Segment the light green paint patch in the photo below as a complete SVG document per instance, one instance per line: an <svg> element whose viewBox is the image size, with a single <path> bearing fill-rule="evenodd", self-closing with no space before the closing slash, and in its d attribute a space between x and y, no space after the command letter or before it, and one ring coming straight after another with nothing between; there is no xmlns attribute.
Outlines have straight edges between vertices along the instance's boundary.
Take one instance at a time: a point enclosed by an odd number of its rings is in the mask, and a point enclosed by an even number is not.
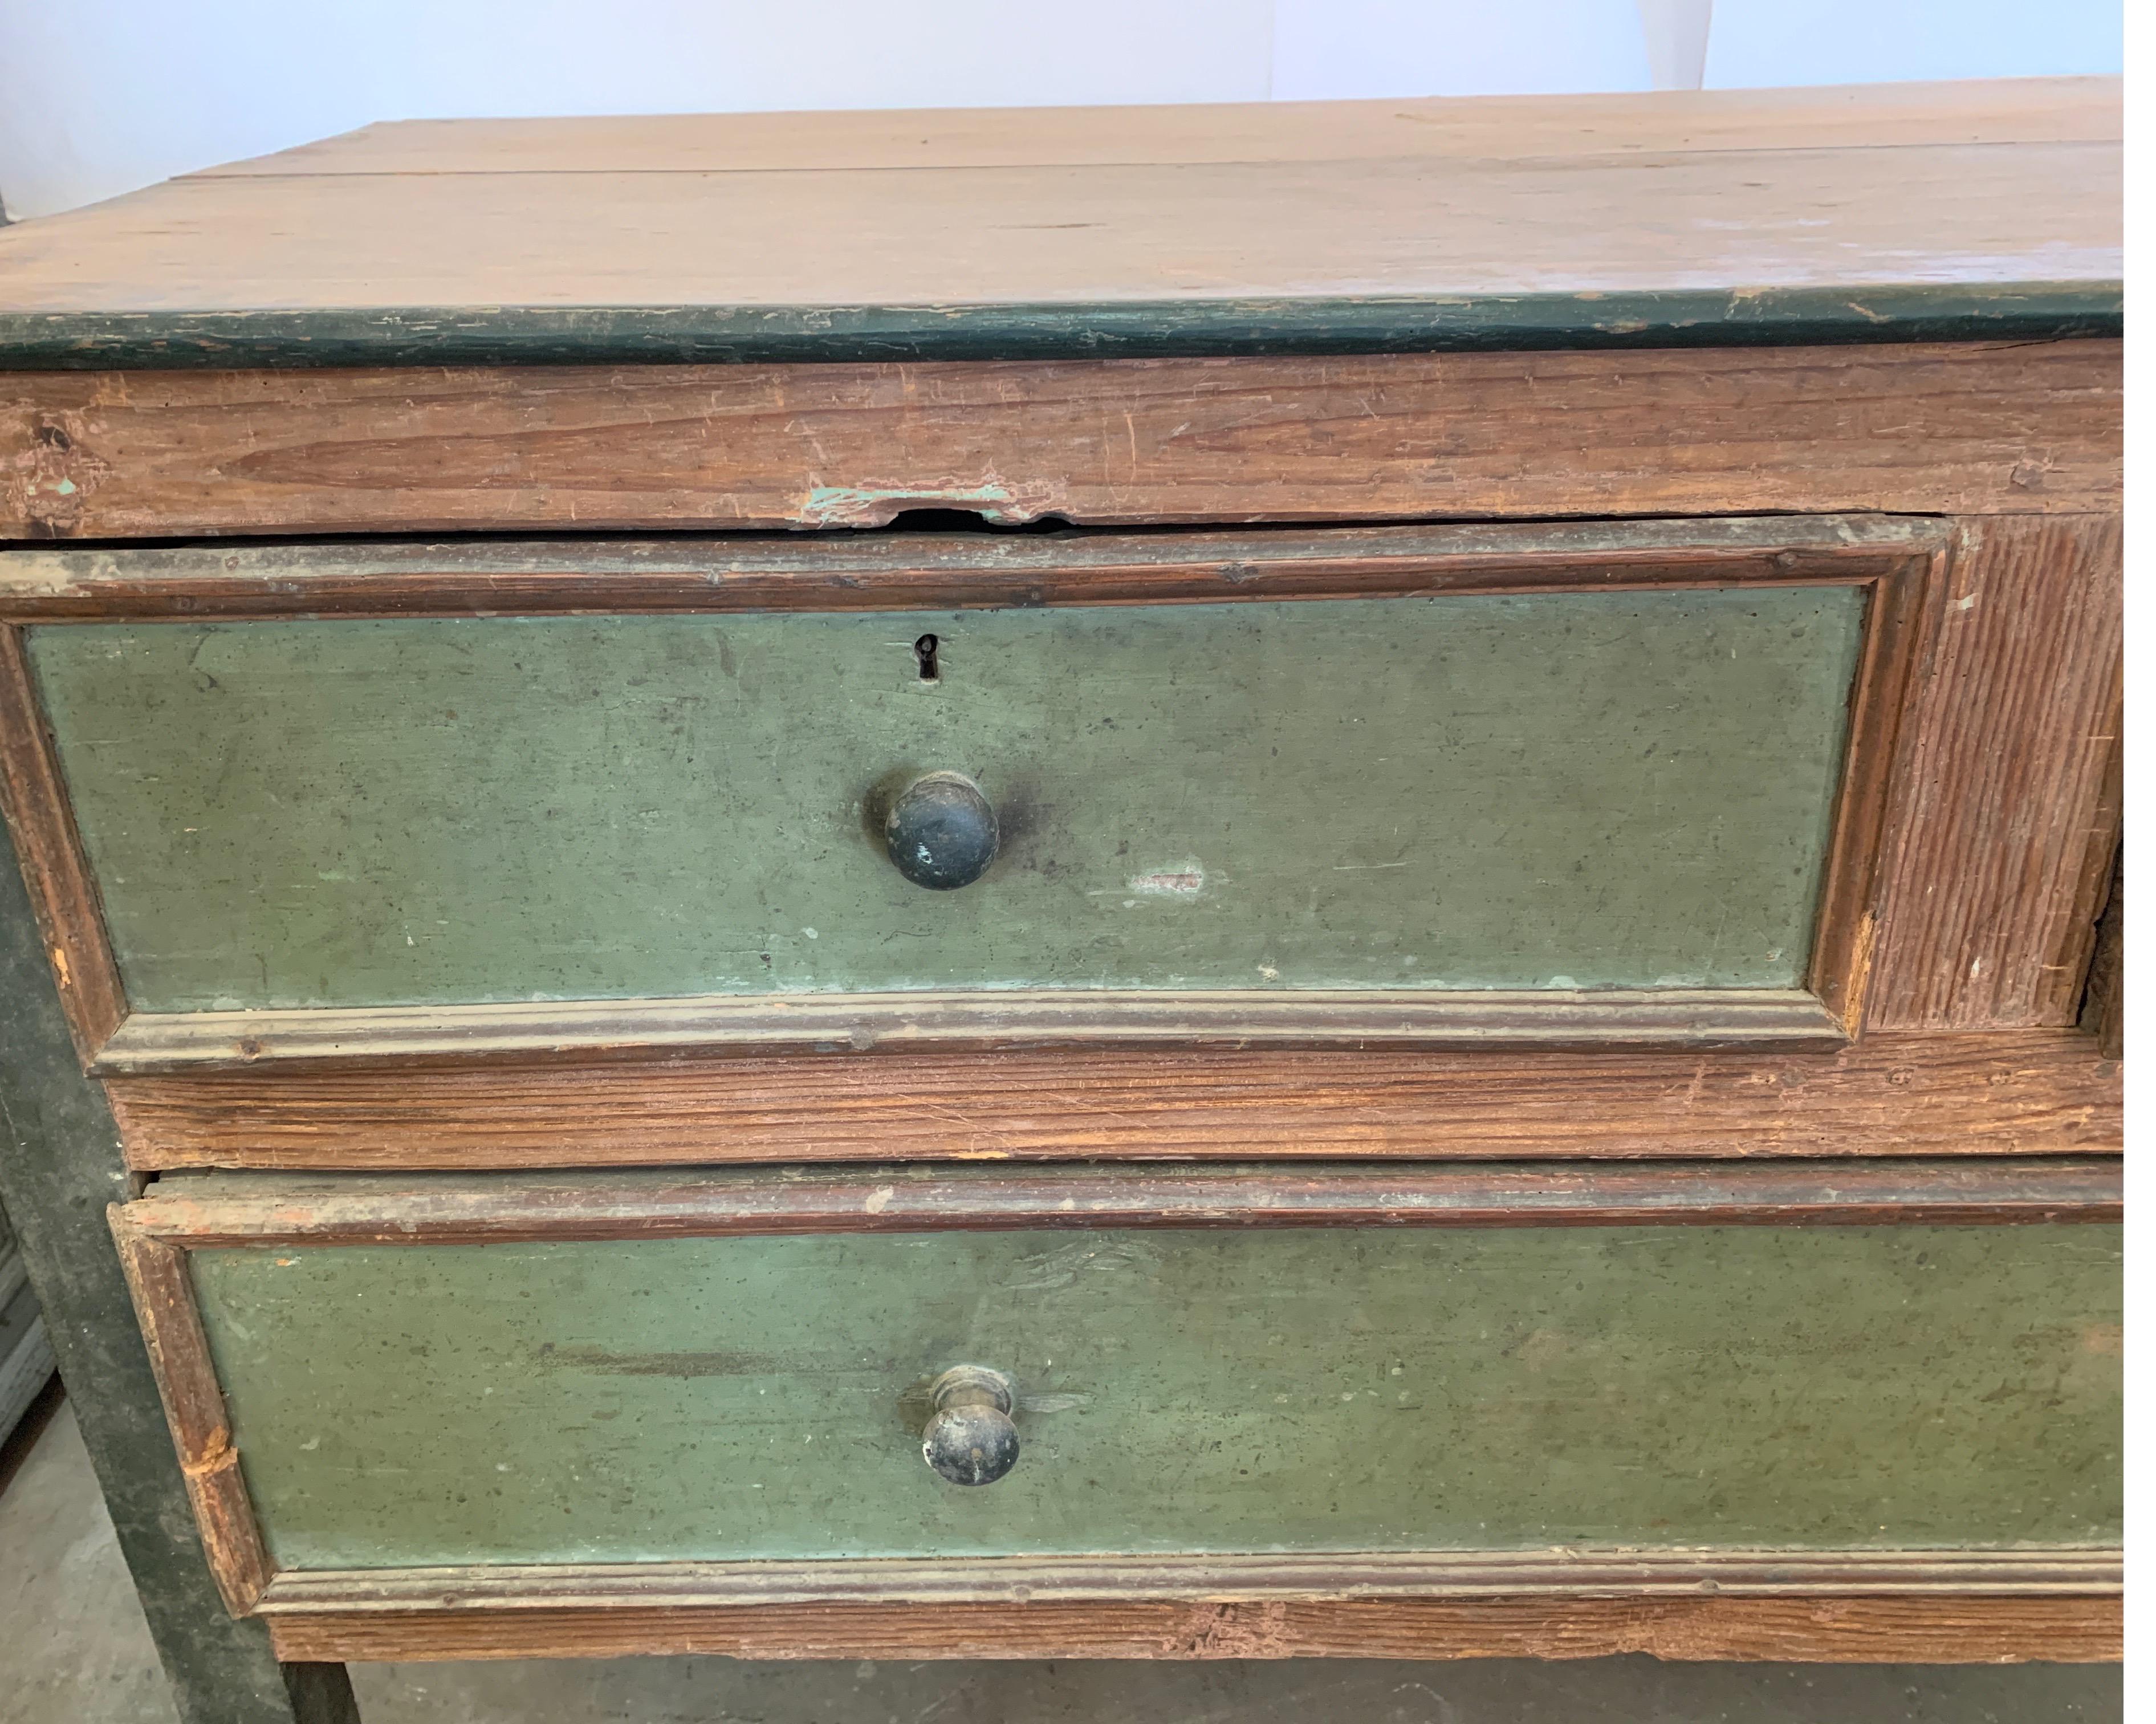
<svg viewBox="0 0 2156 1724"><path fill-rule="evenodd" d="M1805 972L1862 618L1856 588L1786 588L905 613L307 621L37 627L29 644L131 998L142 1010L1025 986L1149 988L1791 988ZM978 885L939 894L906 883L885 855L871 810L878 789L936 767L968 773L998 806L1004 849ZM937 635L939 680L921 680L914 641Z"/></svg>
<svg viewBox="0 0 2156 1724"><path fill-rule="evenodd" d="M948 1234L463 1246L341 1247L196 1253L195 1279L252 1497L280 1567L1081 1552L1540 1548L1555 1545L1833 1548L2113 1542L2120 1530L2119 1229L2035 1224L2005 1228L1573 1228ZM939 1482L920 1460L918 1391L940 1370L967 1361L1004 1368L1019 1382L1023 1456L1008 1479L973 1491Z"/></svg>

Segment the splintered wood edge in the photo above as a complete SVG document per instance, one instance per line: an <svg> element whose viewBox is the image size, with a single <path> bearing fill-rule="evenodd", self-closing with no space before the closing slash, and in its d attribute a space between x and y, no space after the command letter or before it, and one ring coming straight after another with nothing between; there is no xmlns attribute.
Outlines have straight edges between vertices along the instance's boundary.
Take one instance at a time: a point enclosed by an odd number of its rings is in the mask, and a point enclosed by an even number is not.
<svg viewBox="0 0 2156 1724"><path fill-rule="evenodd" d="M2123 849L2114 847L2109 889L2099 917L2080 1014L2080 1028L2094 1037L2101 1054L2108 1060L2123 1060L2124 1046L2124 893Z"/></svg>
<svg viewBox="0 0 2156 1724"><path fill-rule="evenodd" d="M1407 1049L1628 1044L1692 1048L1753 1044L1832 1048L1846 1040L1841 1024L1813 994L1798 990L1195 993L1045 990L701 998L678 999L132 1014L100 1048L93 1069L100 1076L242 1070L278 1063L350 1064L515 1058L570 1059L639 1049L837 1052L935 1048L1006 1049L1058 1044L1276 1047L1339 1045Z"/></svg>
<svg viewBox="0 0 2156 1724"><path fill-rule="evenodd" d="M184 1249L132 1226L127 1205L112 1205L107 1213L162 1399L208 1566L228 1612L240 1617L253 1610L275 1572L244 1485L207 1339L202 1326Z"/></svg>
<svg viewBox="0 0 2156 1724"><path fill-rule="evenodd" d="M506 1241L1054 1228L1727 1224L1961 1224L2117 1222L2123 1213L2123 1164L2118 1157L2013 1157L1951 1162L1493 1164L1160 1168L870 1167L814 1177L783 1171L458 1175L181 1174L162 1179L118 1213L131 1234L181 1249L391 1244L422 1245Z"/></svg>

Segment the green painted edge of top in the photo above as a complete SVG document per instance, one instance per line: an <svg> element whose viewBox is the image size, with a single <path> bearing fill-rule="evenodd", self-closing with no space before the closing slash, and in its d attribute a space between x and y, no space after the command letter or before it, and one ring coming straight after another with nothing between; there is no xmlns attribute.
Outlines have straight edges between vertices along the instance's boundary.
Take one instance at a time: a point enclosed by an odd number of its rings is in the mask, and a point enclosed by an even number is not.
<svg viewBox="0 0 2156 1724"><path fill-rule="evenodd" d="M0 370L315 367L416 365L778 363L1194 357L2117 338L2123 331L2123 286L2117 281L1546 294L865 306L561 306L50 312L0 311Z"/></svg>

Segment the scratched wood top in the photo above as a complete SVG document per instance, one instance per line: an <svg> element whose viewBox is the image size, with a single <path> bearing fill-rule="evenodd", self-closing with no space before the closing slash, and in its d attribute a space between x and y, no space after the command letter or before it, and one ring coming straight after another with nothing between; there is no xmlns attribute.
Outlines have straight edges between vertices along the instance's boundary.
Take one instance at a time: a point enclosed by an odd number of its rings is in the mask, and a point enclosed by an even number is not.
<svg viewBox="0 0 2156 1724"><path fill-rule="evenodd" d="M1810 90L1173 107L399 122L193 176L0 233L0 364L21 366L1031 357L1051 353L1334 351L2115 333L2119 326L2120 89L2117 80L2079 79Z"/></svg>

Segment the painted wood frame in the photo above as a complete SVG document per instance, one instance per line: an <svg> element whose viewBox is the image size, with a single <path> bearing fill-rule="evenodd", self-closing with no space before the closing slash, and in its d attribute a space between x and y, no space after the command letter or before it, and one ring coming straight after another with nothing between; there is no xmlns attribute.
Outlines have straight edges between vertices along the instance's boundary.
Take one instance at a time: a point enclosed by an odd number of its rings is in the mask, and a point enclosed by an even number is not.
<svg viewBox="0 0 2156 1724"><path fill-rule="evenodd" d="M1879 523L1792 520L1214 533L1133 537L658 541L637 545L374 545L306 551L238 545L220 552L59 549L1 559L0 696L15 701L0 769L85 1057L100 1054L134 1166L522 1166L644 1162L877 1159L910 1142L925 1154L1005 1157L1491 1156L2085 1152L2119 1144L2119 1068L2076 1023L2117 832L2119 529L2113 516ZM717 1056L696 1003L434 1013L203 1014L125 1022L118 979L13 631L31 623L114 616L543 613L593 609L905 603L1143 602L1432 589L1449 565L1501 590L1534 591L1568 579L1777 581L1901 570L1913 644L1871 917L1849 931L1871 930L1863 1035L1836 1048L1808 998L1758 1003L1755 1051L1686 1047L1684 1003L1657 1001L1665 1041L1628 1050L1527 1047L1484 1034L1474 1049L1410 1051L1389 1041L1305 1053L1276 1022L1276 1046L968 1050L916 1039L894 1018L903 1061L850 1058L856 1026L789 1024L797 1047L840 1054L773 1060L740 1043ZM1368 1001L1334 1006L1335 1034L1371 1027ZM1157 1016L1102 1026L1139 1041L1163 1034ZM1200 1008L1216 1028L1249 1000ZM1485 1032L1507 1020L1484 1001Z"/></svg>
<svg viewBox="0 0 2156 1724"><path fill-rule="evenodd" d="M1716 1170L1608 1167L1183 1170L1137 1175L1075 1167L1029 1174L921 1167L859 1170L814 1179L757 1173L288 1178L268 1175L179 1175L110 1211L213 1573L233 1614L262 1616L287 1660L592 1655L688 1650L867 1656L871 1647L944 1656L1516 1655L1649 1650L1665 1656L1940 1660L2117 1657L2122 1557L2107 1550L1522 1552L707 1562L277 1573L255 1522L188 1276L192 1249L336 1244L427 1244L1029 1228L1954 1224L2116 1221L2123 1209L2120 1164L2095 1158L1835 1169L1759 1163ZM1251 1629L1209 1639L1207 1623Z"/></svg>
<svg viewBox="0 0 2156 1724"><path fill-rule="evenodd" d="M119 1028L127 1014L123 985L106 935L98 890L68 807L64 779L40 710L18 629L0 625L0 806L14 834L18 856L73 1041L86 1066Z"/></svg>
<svg viewBox="0 0 2156 1724"><path fill-rule="evenodd" d="M5 780L63 977L115 977L116 967L33 689L18 630L98 618L195 620L273 614L444 615L1187 603L1419 595L1808 586L1855 586L1866 594L1866 613L1806 989L1254 993L1045 990L814 996L717 996L682 1000L143 1013L97 993L80 999L73 1021L96 1071L111 1077L279 1065L575 1056L624 1049L719 1052L1103 1044L1427 1048L1594 1044L1685 1047L1789 1044L1829 1046L1860 1030L1876 939L1890 800L1917 654L1943 599L1953 535L1935 522L1830 519L1558 527L1405 528L1165 539L894 539L834 549L798 541L637 546L624 552L531 545L89 553L16 552L0 570L0 695L13 713Z"/></svg>

